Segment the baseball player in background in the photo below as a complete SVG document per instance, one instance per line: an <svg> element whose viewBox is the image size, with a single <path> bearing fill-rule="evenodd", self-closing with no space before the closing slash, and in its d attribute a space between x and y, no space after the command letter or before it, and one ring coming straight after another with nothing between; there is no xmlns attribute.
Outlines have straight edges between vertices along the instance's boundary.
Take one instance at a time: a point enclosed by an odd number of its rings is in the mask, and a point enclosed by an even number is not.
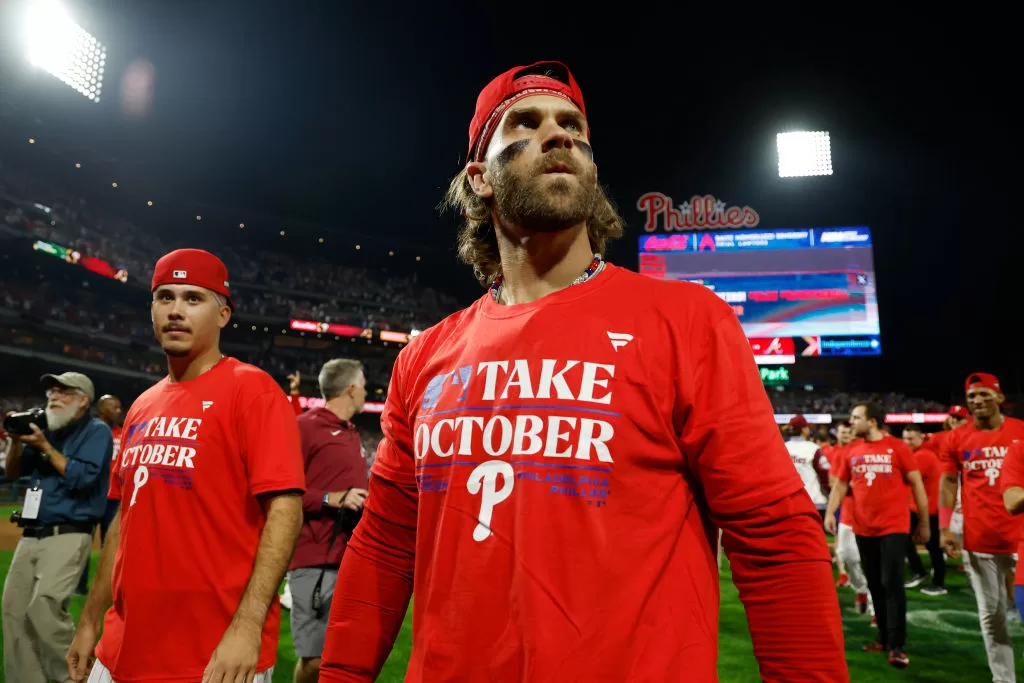
<svg viewBox="0 0 1024 683"><path fill-rule="evenodd" d="M1015 570L1015 558L1022 527L1020 518L1012 516L1004 505L1001 475L1004 460L1010 447L1024 437L1024 421L1002 415L1001 407L1005 399L997 377L988 373L973 373L965 381L965 393L972 420L951 432L942 443L944 451L940 455L943 468L939 521L942 544L947 554L955 558L961 556L961 544L950 530L953 509L960 481L963 516L963 553L969 579L977 600L980 623L993 683L1012 683L1016 680L1012 641L1007 625L1007 614L1010 604L1006 583L1006 576Z"/></svg>
<svg viewBox="0 0 1024 683"><path fill-rule="evenodd" d="M110 497L123 503L109 530L94 584L85 605L67 660L71 680L83 681L95 652L89 683L229 683L244 682L270 683L276 656L280 615L277 593L301 529L304 479L299 435L293 412L282 389L263 370L222 355L219 334L233 313L226 266L215 256L202 250L184 249L169 253L157 262L152 282L153 331L167 358L169 375L134 401L123 427L121 451L112 466Z"/></svg>
<svg viewBox="0 0 1024 683"><path fill-rule="evenodd" d="M606 242L622 234L622 221L599 185L582 91L564 64L545 62L504 72L481 91L470 127L469 161L450 187L449 200L467 218L459 239L459 252L488 290L476 303L416 337L397 357L382 423L384 435L372 472L367 505L342 562L326 637L320 681L374 681L392 647L414 592L412 648L406 682L445 681L533 682L558 681L717 681L719 577L715 559L718 527L746 613L762 679L771 683L848 681L840 617L821 520L790 460L741 327L730 306L701 285L649 279L604 261Z"/></svg>

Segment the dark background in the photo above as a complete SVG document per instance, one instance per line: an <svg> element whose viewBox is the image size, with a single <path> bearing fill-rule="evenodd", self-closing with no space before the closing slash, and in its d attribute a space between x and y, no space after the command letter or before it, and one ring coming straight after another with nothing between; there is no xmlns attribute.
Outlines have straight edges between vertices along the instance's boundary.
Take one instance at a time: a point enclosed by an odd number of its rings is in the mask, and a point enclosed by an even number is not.
<svg viewBox="0 0 1024 683"><path fill-rule="evenodd" d="M453 247L454 218L435 209L450 178L461 168L476 94L488 80L509 67L549 58L567 62L584 90L600 173L631 227L609 257L633 269L642 219L634 204L644 191L661 191L680 203L694 194L713 193L731 205L751 205L767 228L868 224L873 230L884 356L821 362L798 372L830 371L834 388L891 390L948 401L961 396L963 376L978 369L1000 373L1008 393L1022 390L1017 348L1020 235L1018 229L1020 126L1016 109L1019 56L1011 22L996 15L899 15L891 8L817 6L813 16L792 5L754 14L742 6L612 3L604 11L591 4L458 4L414 2L218 2L68 1L77 20L108 46L105 92L100 104L91 103L47 75L26 70L14 34L18 0L6 3L0 47L0 163L49 174L145 226L196 246L228 245L242 241L278 250L420 273L421 281L445 288L467 303L481 293L468 268L456 264ZM780 180L776 171L775 133L791 128L831 131L834 176ZM131 119L120 110L121 77L132 61L150 60L156 71L155 101L146 117Z"/></svg>

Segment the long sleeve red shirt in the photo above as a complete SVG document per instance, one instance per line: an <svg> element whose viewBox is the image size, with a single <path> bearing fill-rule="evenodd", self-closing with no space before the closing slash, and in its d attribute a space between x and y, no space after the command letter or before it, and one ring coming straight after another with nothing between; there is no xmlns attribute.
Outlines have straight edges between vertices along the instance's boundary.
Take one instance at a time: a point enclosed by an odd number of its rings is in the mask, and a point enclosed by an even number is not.
<svg viewBox="0 0 1024 683"><path fill-rule="evenodd" d="M596 279L520 306L499 306L488 296L418 337L402 352L394 369L366 511L345 555L333 601L321 672L321 681L373 681L388 656L413 592L413 648L406 679L409 683L480 680L507 683L560 681L716 681L719 589L716 556L718 527L746 610L762 678L769 682L848 681L838 603L820 520L787 454L740 325L728 306L702 286L654 281L611 266Z"/></svg>

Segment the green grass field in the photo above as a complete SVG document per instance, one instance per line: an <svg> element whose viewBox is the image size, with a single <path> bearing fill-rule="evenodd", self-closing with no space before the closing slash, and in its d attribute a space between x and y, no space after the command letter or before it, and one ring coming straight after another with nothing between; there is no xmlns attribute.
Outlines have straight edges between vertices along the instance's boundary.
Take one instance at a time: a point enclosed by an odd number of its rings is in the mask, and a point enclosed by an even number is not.
<svg viewBox="0 0 1024 683"><path fill-rule="evenodd" d="M965 576L959 572L948 572L950 595L939 598L929 598L914 590L909 591L908 640L907 651L912 661L910 669L900 671L889 667L882 655L868 655L860 652L861 645L875 637L868 618L853 611L853 592L842 588L839 593L843 609L847 657L852 680L856 683L877 683L895 681L941 682L990 680L973 597L967 590ZM721 577L722 594L719 671L722 683L757 683L759 679L743 610L727 569ZM410 621L408 617L395 647L378 681L392 683L402 682L411 647ZM277 665L274 678L275 683L290 683L295 662L286 612L282 624ZM6 576L13 552L4 550L0 555L0 580ZM1024 646L1024 626L1014 623L1011 628L1018 646ZM71 610L77 616L85 598L74 596ZM1024 678L1024 669L1018 656L1017 675Z"/></svg>

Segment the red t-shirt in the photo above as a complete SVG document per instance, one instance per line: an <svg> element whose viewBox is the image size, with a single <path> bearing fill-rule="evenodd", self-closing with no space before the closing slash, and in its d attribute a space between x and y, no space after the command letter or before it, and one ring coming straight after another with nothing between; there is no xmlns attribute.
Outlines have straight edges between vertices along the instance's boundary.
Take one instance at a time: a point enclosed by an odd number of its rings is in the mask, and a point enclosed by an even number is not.
<svg viewBox="0 0 1024 683"><path fill-rule="evenodd" d="M909 520L906 503L908 488L906 477L908 473L917 470L917 464L913 453L902 441L891 436L883 436L880 440L871 442L862 439L855 442L848 447L836 475L839 480L849 482L856 504L852 527L858 536L879 536L909 532Z"/></svg>
<svg viewBox="0 0 1024 683"><path fill-rule="evenodd" d="M387 655L414 587L412 651L405 680L409 683L444 681L716 681L719 594L714 521L724 527L724 542L748 617L765 681L847 681L841 630L821 522L788 456L740 324L727 304L698 284L656 281L611 265L595 279L522 305L500 306L489 295L414 339L400 354L393 373L366 511L346 551L333 601L320 681L372 681ZM789 598L804 602L794 613L789 615ZM810 647L801 638L822 638ZM797 630L802 637L778 637Z"/></svg>
<svg viewBox="0 0 1024 683"><path fill-rule="evenodd" d="M938 455L926 445L917 449L914 453L928 500L928 507L929 515L937 515L942 471ZM909 507L912 512L919 512L911 489L909 497Z"/></svg>
<svg viewBox="0 0 1024 683"><path fill-rule="evenodd" d="M1011 516L1004 507L1000 477L1004 459L1011 444L1024 437L1024 422L1005 416L1001 428L994 430L979 430L972 421L949 433L945 443L946 449L942 457L943 471L950 474L961 473L961 502L964 519L964 548L969 551L996 554L1011 554L1016 552L1022 526L1021 519Z"/></svg>
<svg viewBox="0 0 1024 683"><path fill-rule="evenodd" d="M227 357L197 379L171 384L166 378L142 394L133 404L125 420L123 448L111 471L110 498L122 500L120 536L112 577L113 607L108 611L97 655L119 683L194 683L201 680L209 659L229 625L251 576L264 519L257 494L304 490L300 439L295 417L281 388L263 370ZM269 669L276 661L280 608L275 598L265 622L257 671Z"/></svg>

